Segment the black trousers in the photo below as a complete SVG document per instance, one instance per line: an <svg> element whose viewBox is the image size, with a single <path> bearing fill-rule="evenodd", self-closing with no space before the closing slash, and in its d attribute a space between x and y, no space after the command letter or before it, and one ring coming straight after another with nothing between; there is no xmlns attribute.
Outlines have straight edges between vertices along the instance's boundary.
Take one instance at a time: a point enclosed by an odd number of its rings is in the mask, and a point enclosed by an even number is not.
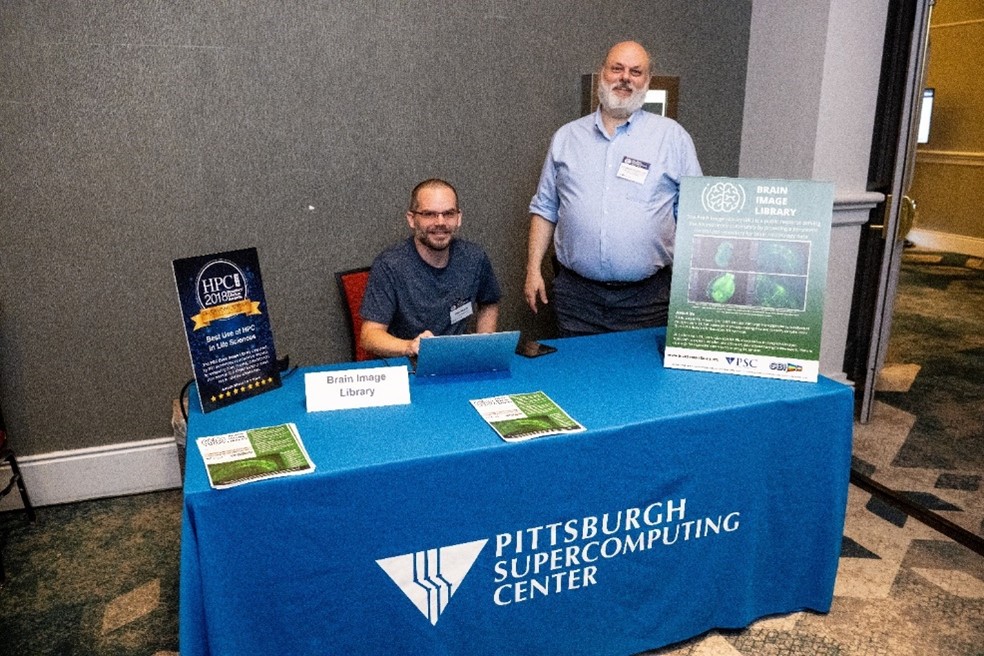
<svg viewBox="0 0 984 656"><path fill-rule="evenodd" d="M560 267L553 284L553 303L560 336L565 337L629 330L648 327L665 326L667 322L672 272L671 267L665 267L649 278L639 282L608 284L589 280L566 268Z"/></svg>

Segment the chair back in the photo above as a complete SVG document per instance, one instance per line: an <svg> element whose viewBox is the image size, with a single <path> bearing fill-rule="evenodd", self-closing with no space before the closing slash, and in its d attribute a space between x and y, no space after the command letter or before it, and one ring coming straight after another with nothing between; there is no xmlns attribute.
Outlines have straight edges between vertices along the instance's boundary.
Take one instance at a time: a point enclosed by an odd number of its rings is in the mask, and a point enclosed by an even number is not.
<svg viewBox="0 0 984 656"><path fill-rule="evenodd" d="M370 268L364 267L335 273L337 286L342 299L350 333L351 349L353 361L360 361L373 359L373 355L361 347L359 343L362 321L359 311L368 280Z"/></svg>

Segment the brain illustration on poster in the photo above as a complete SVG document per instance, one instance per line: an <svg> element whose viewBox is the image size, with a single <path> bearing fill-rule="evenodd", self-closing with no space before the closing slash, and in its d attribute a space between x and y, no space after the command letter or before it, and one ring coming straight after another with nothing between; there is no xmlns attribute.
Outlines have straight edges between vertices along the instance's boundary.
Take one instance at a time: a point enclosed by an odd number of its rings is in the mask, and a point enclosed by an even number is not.
<svg viewBox="0 0 984 656"><path fill-rule="evenodd" d="M279 387L281 383L262 283L256 248L240 250L174 260L173 267L187 341L202 410L207 412Z"/></svg>

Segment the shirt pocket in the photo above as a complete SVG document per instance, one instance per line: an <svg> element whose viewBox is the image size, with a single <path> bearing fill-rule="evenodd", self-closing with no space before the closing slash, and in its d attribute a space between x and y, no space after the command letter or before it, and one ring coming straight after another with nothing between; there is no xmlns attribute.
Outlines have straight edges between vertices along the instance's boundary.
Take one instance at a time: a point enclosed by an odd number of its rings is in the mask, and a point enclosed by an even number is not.
<svg viewBox="0 0 984 656"><path fill-rule="evenodd" d="M653 166L642 185L624 180L629 187L626 192L626 198L633 203L649 207L661 205L667 197L676 194L676 188L667 178L656 171Z"/></svg>
<svg viewBox="0 0 984 656"><path fill-rule="evenodd" d="M657 176L654 172L650 171L644 182L638 183L626 180L621 181L625 184L625 198L629 201L633 203L645 206L654 205L658 191Z"/></svg>

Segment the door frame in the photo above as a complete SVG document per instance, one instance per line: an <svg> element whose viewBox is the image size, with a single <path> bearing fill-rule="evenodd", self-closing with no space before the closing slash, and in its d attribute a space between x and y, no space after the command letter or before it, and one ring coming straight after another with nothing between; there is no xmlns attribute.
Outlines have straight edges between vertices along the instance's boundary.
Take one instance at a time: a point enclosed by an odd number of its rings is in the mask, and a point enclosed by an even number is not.
<svg viewBox="0 0 984 656"><path fill-rule="evenodd" d="M868 221L862 229L849 330L849 338L845 353L845 370L855 383L856 411L861 422L867 422L871 416L877 376L883 364L891 331L892 316L905 235L900 233L904 203L912 175L916 145L916 128L922 93L931 11L935 0L891 0L889 5L869 169L868 191L883 193L887 199L871 210Z"/></svg>

